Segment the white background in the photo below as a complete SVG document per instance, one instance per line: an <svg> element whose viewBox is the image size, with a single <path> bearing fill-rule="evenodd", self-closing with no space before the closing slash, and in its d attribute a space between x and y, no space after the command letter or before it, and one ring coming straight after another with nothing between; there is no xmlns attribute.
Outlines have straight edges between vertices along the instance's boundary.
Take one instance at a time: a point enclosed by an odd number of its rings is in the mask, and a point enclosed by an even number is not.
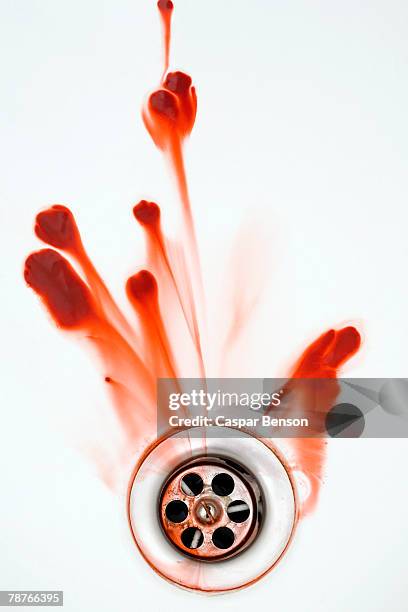
<svg viewBox="0 0 408 612"><path fill-rule="evenodd" d="M2 391L0 431L0 589L64 589L67 611L178 610L187 603L197 610L246 610L264 605L279 612L399 612L407 609L406 440L338 441L330 445L327 476L317 513L303 523L285 560L269 577L250 590L209 600L173 588L155 576L133 550L124 517L124 500L108 491L85 454L104 451L103 421L109 420L109 404L89 357L55 330L22 279L23 257L38 244L32 234L33 217L40 208L58 201L74 209L90 254L121 301L126 277L143 263L143 239L130 214L131 205L142 197L160 202L164 211L175 206L174 190L163 163L145 131L138 112L145 94L157 84L161 68L160 25L153 0L1 0L1 179ZM235 236L242 226L266 244L261 271L267 299L257 309L228 375L280 376L310 340L326 329L352 320L364 333L363 351L344 371L350 376L407 376L406 208L408 143L407 114L408 8L406 2L393 0L326 0L308 2L297 0L208 1L175 0L172 66L192 73L198 91L199 113L188 151L188 169L205 274L211 333L216 337L215 313L228 317L222 272ZM257 275L248 275L249 291L255 290ZM246 262L255 254L252 246L241 255Z"/></svg>

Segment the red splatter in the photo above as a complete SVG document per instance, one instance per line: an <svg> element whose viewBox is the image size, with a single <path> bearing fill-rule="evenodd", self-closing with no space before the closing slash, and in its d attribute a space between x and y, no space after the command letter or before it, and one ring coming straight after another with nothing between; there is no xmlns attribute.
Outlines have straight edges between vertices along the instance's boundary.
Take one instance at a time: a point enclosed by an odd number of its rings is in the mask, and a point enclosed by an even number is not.
<svg viewBox="0 0 408 612"><path fill-rule="evenodd" d="M189 76L180 72L175 72L167 75L162 87L151 94L143 111L142 116L146 127L155 144L167 155L178 187L181 203L186 232L195 240L191 245L196 253L195 234L183 155L183 141L190 135L194 125L197 109L197 99L195 89Z"/></svg>
<svg viewBox="0 0 408 612"><path fill-rule="evenodd" d="M78 227L72 213L67 207L60 205L54 205L42 211L36 216L35 229L36 236L46 243L62 250L71 256L76 262L83 272L95 299L107 318L117 325L122 333L128 337L129 341L137 347L137 342L134 331L123 315L89 257L83 245Z"/></svg>
<svg viewBox="0 0 408 612"><path fill-rule="evenodd" d="M325 430L325 422L326 416L339 392L339 388L337 380L340 368L358 351L361 343L361 337L356 328L350 326L337 330L330 330L323 334L306 349L298 361L292 373L288 388L292 386L301 397L303 406L313 417L313 426L318 435ZM307 476L311 486L310 494L302 507L302 516L310 513L314 508L317 502L322 479L325 460L326 443L324 439L320 438L295 438L287 441L294 454L296 468L300 470ZM311 383L304 379L315 379Z"/></svg>
<svg viewBox="0 0 408 612"><path fill-rule="evenodd" d="M181 72L175 72L168 74L160 89L156 90L149 96L146 108L143 113L143 119L146 127L155 143L159 148L173 156L176 149L181 146L183 140L191 134L194 125L197 109L197 99L195 90L190 76Z"/></svg>
<svg viewBox="0 0 408 612"><path fill-rule="evenodd" d="M361 338L359 333L354 327L350 326L337 331L332 329L322 335L306 349L295 367L293 374L293 378L317 378L336 377L338 369L352 356L356 353L360 346L361 342Z"/></svg>
<svg viewBox="0 0 408 612"><path fill-rule="evenodd" d="M97 319L96 307L88 287L77 274L67 260L54 250L50 249L45 249L29 255L25 263L24 277L29 286L38 293L59 327L70 329L89 326Z"/></svg>
<svg viewBox="0 0 408 612"><path fill-rule="evenodd" d="M149 230L152 228L156 231L160 231L160 208L156 203L143 200L133 207L133 212L135 217L138 222L142 225Z"/></svg>
<svg viewBox="0 0 408 612"><path fill-rule="evenodd" d="M146 241L149 270L142 270L129 278L126 284L126 292L136 317L140 332L125 317L88 255L72 212L66 206L54 205L36 215L35 231L38 238L71 258L79 271L77 272L65 257L53 249L45 249L31 254L26 260L24 274L27 283L37 293L59 328L82 335L96 351L103 368L103 378L112 397L118 420L127 439L130 453L155 435L156 381L158 377L177 377L181 367L175 356L185 334L194 349L194 359L198 364L200 375L206 378L201 340L204 303L201 278L201 270L184 161L184 143L193 131L197 109L197 95L190 76L180 71L168 72L173 2L159 0L158 5L163 27L164 67L159 87L151 93L142 112L143 121L154 143L167 157L177 186L183 222L181 239L171 244L162 230L160 208L156 203L143 200L133 207L134 217L143 229ZM340 369L357 351L361 340L358 332L353 326L337 330L329 330L308 347L293 369L292 379L300 385L303 379L324 379L324 385L320 387L317 431L338 391L337 379ZM304 515L312 510L317 501L324 461L324 440L320 439L294 439L289 442L295 458L295 466L307 476L311 485L311 493L302 510ZM250 300L242 309L238 308L231 329L234 336L252 305ZM315 394L311 398L305 385L302 396L305 404L316 402Z"/></svg>
<svg viewBox="0 0 408 612"><path fill-rule="evenodd" d="M74 252L82 248L79 232L74 218L71 212L66 206L56 204L52 206L48 209L41 212L37 215L34 229L37 236L44 242L58 248L63 249L69 252Z"/></svg>

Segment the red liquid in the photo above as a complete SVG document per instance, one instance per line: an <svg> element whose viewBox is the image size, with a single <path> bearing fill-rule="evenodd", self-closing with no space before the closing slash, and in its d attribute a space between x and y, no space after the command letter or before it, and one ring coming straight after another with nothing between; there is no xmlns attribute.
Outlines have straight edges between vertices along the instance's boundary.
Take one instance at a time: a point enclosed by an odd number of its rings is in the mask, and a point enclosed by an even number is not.
<svg viewBox="0 0 408 612"><path fill-rule="evenodd" d="M164 66L163 77L168 70L169 62L171 35L171 22L172 14L174 6L171 0L159 0L157 4L161 18L163 30L164 61Z"/></svg>
<svg viewBox="0 0 408 612"><path fill-rule="evenodd" d="M305 350L294 369L291 375L294 379L328 379L323 383L318 383L318 394L313 393L309 398L310 388L307 384L305 391L302 396L304 408L313 409L316 431L324 431L325 418L337 395L339 390L338 384L336 379L343 364L358 351L361 341L360 333L353 327L346 327L337 331L332 329L323 334ZM296 467L306 475L309 481L311 489L310 494L301 509L301 517L314 509L317 502L322 479L326 450L326 441L321 438L295 438L288 441L294 453Z"/></svg>
<svg viewBox="0 0 408 612"><path fill-rule="evenodd" d="M183 144L193 129L197 108L196 91L189 76L180 72L168 72L173 2L160 0L158 4L164 35L164 64L160 87L151 94L142 113L144 123L155 145L161 149L169 162L179 194L182 225L180 240L175 244L169 242L162 230L160 207L153 202L141 201L133 207L134 218L144 230L149 270L138 271L127 280L126 293L138 321L139 333L122 313L86 252L73 215L65 206L55 205L38 214L34 230L38 238L51 247L31 254L26 260L24 274L26 282L38 295L58 327L86 339L99 357L104 381L111 395L118 421L124 434L126 450L130 455L155 436L156 382L158 377L178 378L184 358L197 376L205 377L205 365L201 343L202 313L204 309L200 264L184 163ZM360 335L354 327L347 327L336 331L330 329L307 348L290 374L294 379L311 378L328 379L320 400L319 418L324 419L330 404L338 389L336 379L344 363L354 355L360 346ZM302 471L310 481L311 493L302 508L302 515L313 510L317 501L325 458L325 442L321 438L288 440L294 459L292 468ZM80 274L74 270L68 259L74 262ZM306 389L304 399L307 406L308 398Z"/></svg>

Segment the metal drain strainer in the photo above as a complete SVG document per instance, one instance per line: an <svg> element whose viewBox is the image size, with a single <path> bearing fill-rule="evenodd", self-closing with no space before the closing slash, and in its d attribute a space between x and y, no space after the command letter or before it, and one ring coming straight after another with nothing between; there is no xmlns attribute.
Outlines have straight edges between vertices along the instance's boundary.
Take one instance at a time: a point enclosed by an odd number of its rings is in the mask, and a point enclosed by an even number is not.
<svg viewBox="0 0 408 612"><path fill-rule="evenodd" d="M164 484L159 503L159 514L162 527L169 540L183 553L205 561L216 561L232 557L248 547L255 538L259 530L262 516L262 494L256 479L236 463L217 457L206 457L187 462L172 473Z"/></svg>

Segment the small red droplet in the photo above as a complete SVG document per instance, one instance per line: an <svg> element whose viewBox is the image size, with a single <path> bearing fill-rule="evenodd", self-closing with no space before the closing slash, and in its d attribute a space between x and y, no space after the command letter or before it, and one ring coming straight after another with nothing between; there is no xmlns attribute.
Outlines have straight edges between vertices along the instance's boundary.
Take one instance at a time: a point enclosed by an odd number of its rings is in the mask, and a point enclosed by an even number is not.
<svg viewBox="0 0 408 612"><path fill-rule="evenodd" d="M192 80L190 76L182 72L179 71L168 74L163 84L166 89L180 95L186 94L189 90L192 84Z"/></svg>
<svg viewBox="0 0 408 612"><path fill-rule="evenodd" d="M79 232L72 212L67 207L60 205L53 205L53 206L39 213L36 218L35 229L35 234L44 242L59 249L69 249L76 246L80 240Z"/></svg>
<svg viewBox="0 0 408 612"><path fill-rule="evenodd" d="M170 92L166 90L160 89L150 95L149 101L149 105L152 110L160 114L173 121L176 121L178 114L178 102L176 97Z"/></svg>
<svg viewBox="0 0 408 612"><path fill-rule="evenodd" d="M142 200L137 204L133 207L133 213L137 221L143 225L153 225L158 223L160 219L160 208L156 203Z"/></svg>
<svg viewBox="0 0 408 612"><path fill-rule="evenodd" d="M170 0L158 0L157 7L158 5L159 10L166 10L170 11L173 10L174 6L172 1Z"/></svg>
<svg viewBox="0 0 408 612"><path fill-rule="evenodd" d="M129 278L127 282L127 287L128 291L132 297L142 302L146 297L152 297L157 295L157 283L155 278L152 273L146 270L141 270L141 271Z"/></svg>

